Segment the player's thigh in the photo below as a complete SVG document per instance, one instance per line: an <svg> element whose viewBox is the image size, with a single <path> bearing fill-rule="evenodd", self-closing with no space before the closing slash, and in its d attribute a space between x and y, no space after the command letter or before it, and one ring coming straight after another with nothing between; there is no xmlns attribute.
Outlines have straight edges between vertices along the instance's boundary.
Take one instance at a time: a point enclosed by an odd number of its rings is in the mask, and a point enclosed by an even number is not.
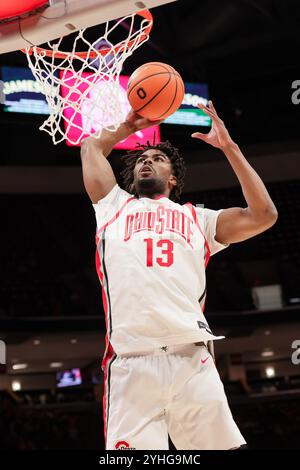
<svg viewBox="0 0 300 470"><path fill-rule="evenodd" d="M169 450L167 425L163 416L158 416L154 419L149 420L141 426L138 423L136 427L126 426L123 428L117 423L111 424L107 437L106 449L109 450L153 450Z"/></svg>
<svg viewBox="0 0 300 470"><path fill-rule="evenodd" d="M112 363L107 377L105 402L106 449L115 449L124 446L128 448L143 449L168 449L168 438L167 429L164 417L164 405L162 397L162 389L157 368L152 361L144 357L123 359L118 358Z"/></svg>
<svg viewBox="0 0 300 470"><path fill-rule="evenodd" d="M184 384L179 392L173 397L172 404L168 412L168 428L172 441L177 449L199 449L201 450L228 449L239 446L245 442L233 418L228 404L223 385L221 381L212 358L207 351L203 348L196 363L195 372L191 378Z"/></svg>

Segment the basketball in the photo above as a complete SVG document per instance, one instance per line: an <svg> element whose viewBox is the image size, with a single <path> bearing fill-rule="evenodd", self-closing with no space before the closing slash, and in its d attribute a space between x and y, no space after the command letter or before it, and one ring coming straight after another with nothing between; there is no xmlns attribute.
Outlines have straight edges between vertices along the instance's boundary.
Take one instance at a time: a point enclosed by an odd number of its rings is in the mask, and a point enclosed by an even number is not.
<svg viewBox="0 0 300 470"><path fill-rule="evenodd" d="M175 112L181 104L184 96L184 83L179 73L174 68L167 64L159 62L149 62L137 68L131 76L127 88L127 94L129 102L134 111L143 117L152 120L163 120Z"/></svg>

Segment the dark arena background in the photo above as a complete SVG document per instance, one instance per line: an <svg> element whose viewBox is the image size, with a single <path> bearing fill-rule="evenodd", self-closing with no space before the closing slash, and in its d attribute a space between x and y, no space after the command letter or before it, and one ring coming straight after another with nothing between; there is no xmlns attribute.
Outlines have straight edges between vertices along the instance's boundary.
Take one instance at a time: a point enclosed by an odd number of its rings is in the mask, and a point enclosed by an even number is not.
<svg viewBox="0 0 300 470"><path fill-rule="evenodd" d="M129 75L144 62L157 61L170 63L189 84L206 84L208 93L233 138L239 145L247 159L263 180L278 210L278 220L271 229L247 241L232 245L212 259L207 269L207 299L205 313L212 330L227 337L215 344L216 364L223 381L233 415L250 449L300 449L300 419L300 121L300 3L295 0L227 0L182 0L152 9L154 23L150 40L125 62L122 74ZM34 113L26 108L12 108L2 100L0 119L1 146L0 159L0 203L1 225L0 262L0 336L1 342L0 397L0 448L10 450L104 450L102 405L103 379L100 363L104 350L105 321L100 286L95 267L95 238L96 222L93 208L83 186L79 147L68 146L63 142L54 147L49 136L38 129L45 118L42 112ZM192 125L163 123L160 127L161 140L168 139L181 150L187 165L185 188L180 202L200 203L211 209L246 206L239 183L223 153L189 136L198 129ZM1 81L12 81L12 68L18 69L22 80L26 78L27 61L25 55L18 51L0 55ZM122 187L120 157L125 151L114 150L109 160Z"/></svg>

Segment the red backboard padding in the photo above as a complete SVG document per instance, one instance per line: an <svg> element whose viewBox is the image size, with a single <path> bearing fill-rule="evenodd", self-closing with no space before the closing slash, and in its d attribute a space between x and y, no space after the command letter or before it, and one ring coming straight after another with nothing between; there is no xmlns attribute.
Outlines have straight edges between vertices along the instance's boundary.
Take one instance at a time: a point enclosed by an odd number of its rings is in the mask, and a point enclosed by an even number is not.
<svg viewBox="0 0 300 470"><path fill-rule="evenodd" d="M7 1L0 1L0 21L6 19L12 18L34 10L49 3L49 0L11 0Z"/></svg>

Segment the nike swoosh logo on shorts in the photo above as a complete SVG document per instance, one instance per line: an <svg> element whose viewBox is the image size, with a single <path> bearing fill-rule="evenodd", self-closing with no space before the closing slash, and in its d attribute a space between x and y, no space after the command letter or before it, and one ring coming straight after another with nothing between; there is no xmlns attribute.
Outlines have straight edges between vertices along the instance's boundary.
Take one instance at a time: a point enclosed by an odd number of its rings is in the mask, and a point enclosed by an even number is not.
<svg viewBox="0 0 300 470"><path fill-rule="evenodd" d="M203 360L201 358L201 363L204 364L209 358L209 356Z"/></svg>

